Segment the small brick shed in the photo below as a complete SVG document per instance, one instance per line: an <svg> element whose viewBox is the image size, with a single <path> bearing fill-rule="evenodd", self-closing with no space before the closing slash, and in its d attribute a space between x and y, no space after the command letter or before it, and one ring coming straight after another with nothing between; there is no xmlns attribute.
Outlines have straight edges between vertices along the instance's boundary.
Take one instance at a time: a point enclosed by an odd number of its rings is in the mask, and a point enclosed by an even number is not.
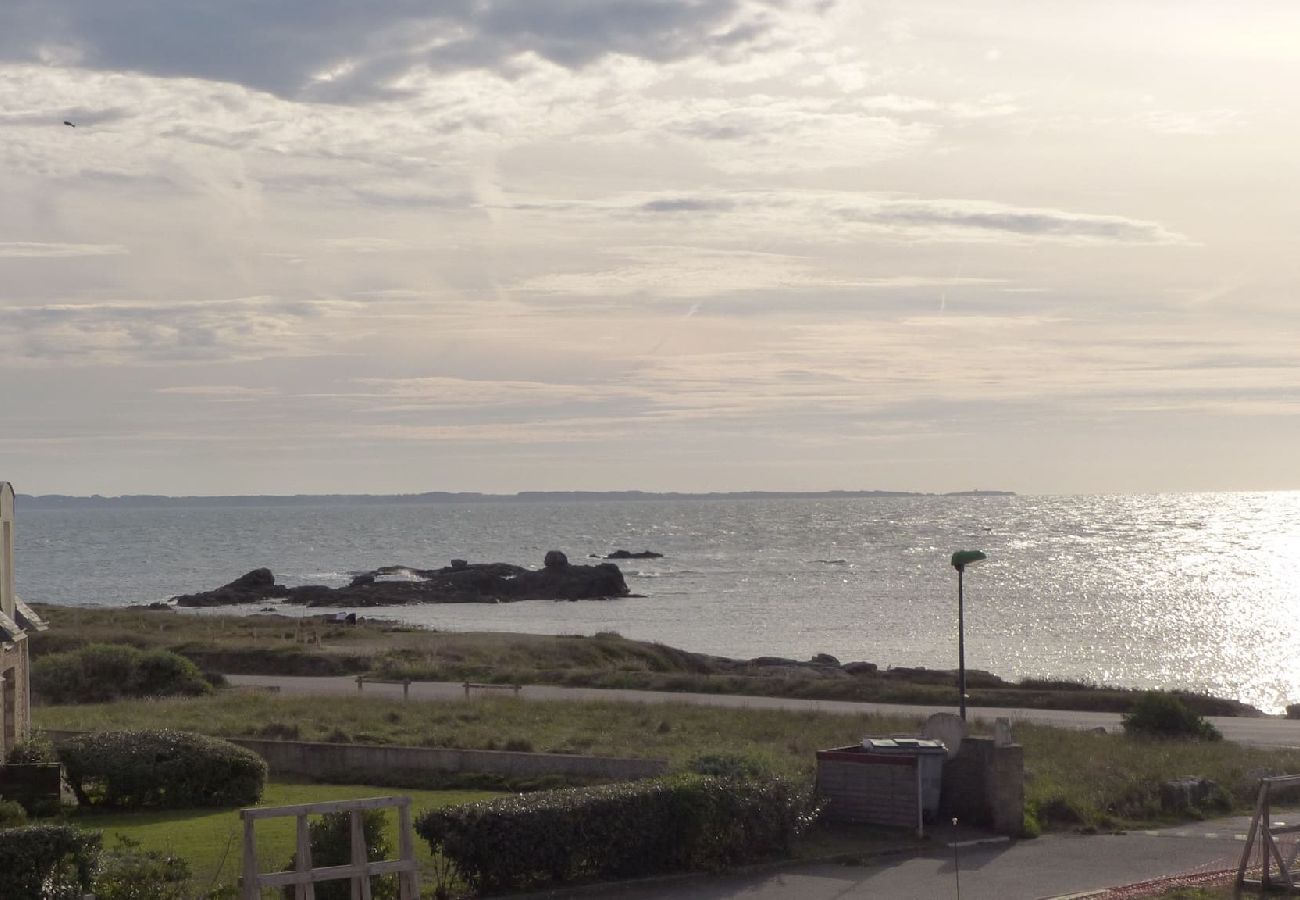
<svg viewBox="0 0 1300 900"><path fill-rule="evenodd" d="M941 742L920 740L898 741L891 740L875 741L867 740L860 746L850 746L817 752L817 793L826 803L825 815L832 820L912 828L923 834L924 820L937 809L942 768L947 753Z"/></svg>

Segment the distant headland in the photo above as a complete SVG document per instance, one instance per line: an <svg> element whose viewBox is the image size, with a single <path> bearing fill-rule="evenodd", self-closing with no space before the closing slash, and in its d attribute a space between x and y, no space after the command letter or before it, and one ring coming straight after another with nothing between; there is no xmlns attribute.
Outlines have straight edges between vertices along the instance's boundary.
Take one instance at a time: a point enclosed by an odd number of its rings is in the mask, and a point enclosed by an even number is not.
<svg viewBox="0 0 1300 900"><path fill-rule="evenodd" d="M189 507L238 507L413 504L543 503L554 502L748 500L935 497L1015 497L1015 492L986 490L961 491L941 494L907 491L863 490L840 490L816 492L784 491L754 491L701 493L633 491L526 491L510 494L496 494L476 492L431 492L387 495L369 494L195 496L127 495L122 496L18 495L15 502L21 509Z"/></svg>

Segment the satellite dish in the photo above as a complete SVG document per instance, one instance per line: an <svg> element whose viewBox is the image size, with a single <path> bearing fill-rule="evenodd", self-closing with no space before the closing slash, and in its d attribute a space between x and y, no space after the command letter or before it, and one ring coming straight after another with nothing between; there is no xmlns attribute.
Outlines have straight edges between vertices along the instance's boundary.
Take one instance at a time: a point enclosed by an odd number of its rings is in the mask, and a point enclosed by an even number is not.
<svg viewBox="0 0 1300 900"><path fill-rule="evenodd" d="M968 732L967 724L957 715L950 713L937 713L930 716L925 722L921 730L922 736L928 739L939 740L944 744L949 759L955 757L959 751L962 743Z"/></svg>

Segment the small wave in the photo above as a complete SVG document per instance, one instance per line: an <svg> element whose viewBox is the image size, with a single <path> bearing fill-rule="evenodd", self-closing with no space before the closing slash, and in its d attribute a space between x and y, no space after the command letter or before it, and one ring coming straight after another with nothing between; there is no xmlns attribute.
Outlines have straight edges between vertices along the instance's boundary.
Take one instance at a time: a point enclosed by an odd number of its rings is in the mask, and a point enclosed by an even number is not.
<svg viewBox="0 0 1300 900"><path fill-rule="evenodd" d="M828 565L847 565L848 561L844 559L816 559L809 562Z"/></svg>

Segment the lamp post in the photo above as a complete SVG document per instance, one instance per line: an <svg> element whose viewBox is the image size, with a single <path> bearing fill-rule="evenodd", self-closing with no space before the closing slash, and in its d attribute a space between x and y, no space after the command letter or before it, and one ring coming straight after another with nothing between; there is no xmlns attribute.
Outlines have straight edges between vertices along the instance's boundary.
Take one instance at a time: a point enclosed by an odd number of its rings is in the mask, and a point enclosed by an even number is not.
<svg viewBox="0 0 1300 900"><path fill-rule="evenodd" d="M965 568L983 561L988 557L980 550L964 550L952 553L951 564L958 573L959 654L959 711L961 720L966 721L966 677L964 651L964 611L963 578Z"/></svg>

